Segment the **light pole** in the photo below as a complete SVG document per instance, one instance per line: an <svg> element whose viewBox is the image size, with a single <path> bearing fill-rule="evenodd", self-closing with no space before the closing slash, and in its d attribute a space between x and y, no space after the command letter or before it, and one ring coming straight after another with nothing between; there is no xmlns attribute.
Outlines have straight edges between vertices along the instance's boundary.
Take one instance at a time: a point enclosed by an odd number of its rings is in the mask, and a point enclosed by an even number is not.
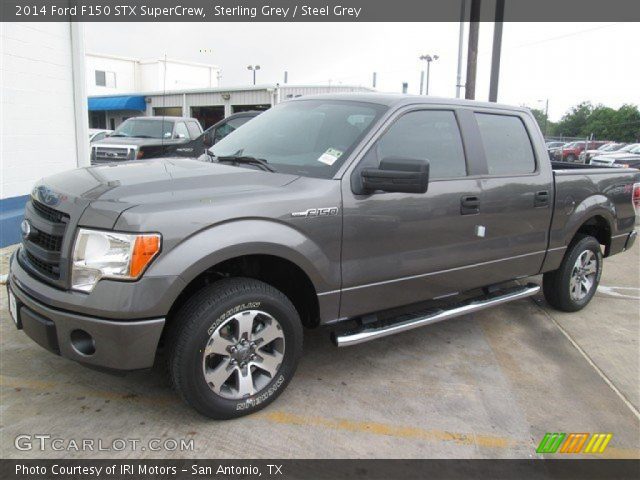
<svg viewBox="0 0 640 480"><path fill-rule="evenodd" d="M543 132L544 132L544 136L546 139L547 133L548 116L549 102L549 98L544 101L545 103L545 116ZM543 103L543 101L542 99L538 100L539 103Z"/></svg>
<svg viewBox="0 0 640 480"><path fill-rule="evenodd" d="M426 86L426 90L425 94L428 96L429 92L430 66L431 62L436 60L440 57L438 55L434 55L426 54L420 56L419 59L427 62L427 67Z"/></svg>
<svg viewBox="0 0 640 480"><path fill-rule="evenodd" d="M252 71L253 73L253 85L256 85L256 73L259 69L260 71L260 65L249 65L247 68L247 69Z"/></svg>

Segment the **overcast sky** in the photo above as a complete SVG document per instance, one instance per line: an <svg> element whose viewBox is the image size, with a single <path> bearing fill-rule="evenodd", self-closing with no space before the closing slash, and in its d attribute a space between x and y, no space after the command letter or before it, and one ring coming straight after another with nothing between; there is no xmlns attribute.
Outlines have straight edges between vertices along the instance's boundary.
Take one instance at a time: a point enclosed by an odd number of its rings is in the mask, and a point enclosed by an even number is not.
<svg viewBox="0 0 640 480"><path fill-rule="evenodd" d="M417 56L424 53L437 54L440 58L431 65L430 95L455 97L458 39L458 23L125 23L86 23L85 30L87 51L143 58L171 58L215 64L222 68L221 86L236 86L250 84L251 74L246 67L250 64L259 64L258 83L282 83L284 71L288 70L290 84L347 84L371 86L372 71L378 72L378 90L399 93L403 81L409 82L409 93L418 93L421 66ZM508 23L504 25L499 102L541 108L547 98L551 120L558 120L569 107L585 100L617 108L624 103L640 104L640 63L637 49L640 24L635 23ZM488 96L493 23L481 23L476 100L486 100Z"/></svg>

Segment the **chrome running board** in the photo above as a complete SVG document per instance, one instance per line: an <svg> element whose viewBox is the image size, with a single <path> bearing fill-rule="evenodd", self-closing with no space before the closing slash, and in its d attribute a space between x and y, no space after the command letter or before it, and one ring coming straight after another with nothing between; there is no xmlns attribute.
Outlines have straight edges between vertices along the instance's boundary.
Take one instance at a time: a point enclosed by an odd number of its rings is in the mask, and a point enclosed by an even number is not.
<svg viewBox="0 0 640 480"><path fill-rule="evenodd" d="M490 295L473 299L446 309L438 309L426 315L421 315L412 317L382 326L364 326L360 329L352 332L331 335L334 342L338 347L350 346L428 325L463 315L472 313L501 304L535 295L540 291L540 286L533 284L529 284L525 286L519 286ZM402 315L401 319L407 317Z"/></svg>

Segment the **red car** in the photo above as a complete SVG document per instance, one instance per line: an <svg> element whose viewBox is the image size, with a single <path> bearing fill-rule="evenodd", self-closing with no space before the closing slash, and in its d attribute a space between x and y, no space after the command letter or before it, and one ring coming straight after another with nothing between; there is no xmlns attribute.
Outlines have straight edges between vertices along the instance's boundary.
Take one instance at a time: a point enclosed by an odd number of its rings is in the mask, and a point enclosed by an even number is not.
<svg viewBox="0 0 640 480"><path fill-rule="evenodd" d="M585 150L585 143L588 150L596 149L605 144L609 142L605 141L591 141L587 142L583 141L576 141L578 142L573 142L563 147L562 152L562 161L573 162L578 161L579 156L581 152Z"/></svg>

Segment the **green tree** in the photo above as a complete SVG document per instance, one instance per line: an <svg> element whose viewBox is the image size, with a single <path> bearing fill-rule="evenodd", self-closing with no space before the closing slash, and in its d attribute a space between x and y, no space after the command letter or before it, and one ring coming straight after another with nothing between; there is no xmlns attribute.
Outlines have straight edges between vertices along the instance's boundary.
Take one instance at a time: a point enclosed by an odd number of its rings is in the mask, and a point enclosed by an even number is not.
<svg viewBox="0 0 640 480"><path fill-rule="evenodd" d="M624 142L632 142L640 140L640 112L636 105L625 104L617 110L603 105L594 106L589 102L583 102L571 108L553 128L553 133L548 134L585 138L590 137L601 140L610 140Z"/></svg>
<svg viewBox="0 0 640 480"><path fill-rule="evenodd" d="M590 102L582 102L576 106L572 107L561 119L558 123L556 129L557 134L570 137L578 137L585 136L584 133L587 122L593 112L594 108Z"/></svg>

